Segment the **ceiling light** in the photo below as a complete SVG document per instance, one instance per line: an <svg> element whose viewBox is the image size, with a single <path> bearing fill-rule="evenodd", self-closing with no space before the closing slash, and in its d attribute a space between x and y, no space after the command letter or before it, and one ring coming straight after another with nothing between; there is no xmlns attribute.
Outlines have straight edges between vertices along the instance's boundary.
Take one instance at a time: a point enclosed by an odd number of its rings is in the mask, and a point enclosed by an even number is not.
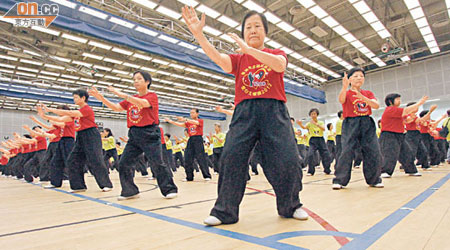
<svg viewBox="0 0 450 250"><path fill-rule="evenodd" d="M333 28L333 30L338 34L342 36L343 35L349 32L341 25L339 25Z"/></svg>
<svg viewBox="0 0 450 250"><path fill-rule="evenodd" d="M309 38L305 38L307 39L303 39L302 42L303 42L310 46L313 46L317 44L315 41Z"/></svg>
<svg viewBox="0 0 450 250"><path fill-rule="evenodd" d="M340 24L333 18L334 17L329 16L322 19L322 21L330 27L332 28Z"/></svg>
<svg viewBox="0 0 450 250"><path fill-rule="evenodd" d="M109 58L106 57L102 60L104 61L113 63L118 64L122 64L123 62L122 61Z"/></svg>
<svg viewBox="0 0 450 250"><path fill-rule="evenodd" d="M275 41L271 40L270 40L267 42L265 43L267 44L274 48L278 49L282 47L282 45Z"/></svg>
<svg viewBox="0 0 450 250"><path fill-rule="evenodd" d="M88 53L83 53L82 56L92 58L99 60L102 60L103 58L104 57Z"/></svg>
<svg viewBox="0 0 450 250"><path fill-rule="evenodd" d="M82 6L79 9L80 11L95 17L105 20L108 16L108 15L102 12L95 10Z"/></svg>
<svg viewBox="0 0 450 250"><path fill-rule="evenodd" d="M220 16L217 20L229 26L234 28L235 27L239 26L240 24L232 19L224 15Z"/></svg>
<svg viewBox="0 0 450 250"><path fill-rule="evenodd" d="M118 48L114 47L113 47L112 51L119 53L124 54L129 56L133 54L133 52Z"/></svg>
<svg viewBox="0 0 450 250"><path fill-rule="evenodd" d="M111 71L112 69L113 68L106 67L99 65L93 65L93 68L99 69L105 71Z"/></svg>
<svg viewBox="0 0 450 250"><path fill-rule="evenodd" d="M61 66L50 64L46 64L43 66L56 69L63 70L66 68Z"/></svg>
<svg viewBox="0 0 450 250"><path fill-rule="evenodd" d="M31 64L41 66L43 65L43 63L30 60L24 59L20 59L20 62Z"/></svg>
<svg viewBox="0 0 450 250"><path fill-rule="evenodd" d="M309 8L317 4L312 0L297 0L297 2L298 2L304 6L304 7L308 9Z"/></svg>
<svg viewBox="0 0 450 250"><path fill-rule="evenodd" d="M265 8L262 7L254 2L250 0L246 1L246 2L242 4L243 6L250 10L253 10L257 12L262 13L265 11Z"/></svg>
<svg viewBox="0 0 450 250"><path fill-rule="evenodd" d="M365 20L370 24L374 22L378 21L378 19L376 15L371 11L368 12L362 15Z"/></svg>
<svg viewBox="0 0 450 250"><path fill-rule="evenodd" d="M142 66L134 64L128 63L123 63L123 66L125 66L133 68L137 68L137 69L141 67Z"/></svg>
<svg viewBox="0 0 450 250"><path fill-rule="evenodd" d="M169 42L175 44L179 42L179 40L166 35L160 34L158 37L158 38Z"/></svg>
<svg viewBox="0 0 450 250"><path fill-rule="evenodd" d="M317 17L321 19L329 15L328 14L328 13L323 10L320 6L317 5L313 7L308 10L312 13Z"/></svg>
<svg viewBox="0 0 450 250"><path fill-rule="evenodd" d="M149 61L152 59L151 57L137 53L134 53L132 56L137 58Z"/></svg>
<svg viewBox="0 0 450 250"><path fill-rule="evenodd" d="M177 44L179 45L192 50L195 50L197 47L191 44L190 44L182 41Z"/></svg>
<svg viewBox="0 0 450 250"><path fill-rule="evenodd" d="M156 58L152 60L152 62L164 65L168 65L171 63L163 60L157 59Z"/></svg>
<svg viewBox="0 0 450 250"><path fill-rule="evenodd" d="M56 36L59 36L61 32L54 30L46 28L39 26L31 26L31 29L35 30L49 34Z"/></svg>
<svg viewBox="0 0 450 250"><path fill-rule="evenodd" d="M421 6L418 0L404 0L404 2L408 9L413 9L417 7L420 7Z"/></svg>
<svg viewBox="0 0 450 250"><path fill-rule="evenodd" d="M172 18L177 19L181 18L182 17L179 13L165 7L161 5L155 10L164 15L166 15Z"/></svg>
<svg viewBox="0 0 450 250"><path fill-rule="evenodd" d="M115 17L110 17L109 21L117 24L128 28L131 29L135 27L136 25L134 24L123 20Z"/></svg>
<svg viewBox="0 0 450 250"><path fill-rule="evenodd" d="M77 5L77 4L74 3L66 0L50 0L50 1L63 5L72 9L75 9Z"/></svg>
<svg viewBox="0 0 450 250"><path fill-rule="evenodd" d="M188 6L196 7L199 3L197 1L193 0L177 0L180 2Z"/></svg>
<svg viewBox="0 0 450 250"><path fill-rule="evenodd" d="M367 4L366 5L365 1L360 1L358 2L353 4L353 6L357 9L360 14L363 14L368 12L371 11L371 10Z"/></svg>
<svg viewBox="0 0 450 250"><path fill-rule="evenodd" d="M136 31L149 35L153 37L158 36L156 35L160 34L152 30L139 26L138 25L135 29Z"/></svg>
<svg viewBox="0 0 450 250"><path fill-rule="evenodd" d="M211 34L215 36L218 36L222 34L222 32L209 26L205 25L203 28L204 31Z"/></svg>
<svg viewBox="0 0 450 250"><path fill-rule="evenodd" d="M290 32L296 29L291 25L283 21L279 23L276 26L280 28L289 33Z"/></svg>
<svg viewBox="0 0 450 250"><path fill-rule="evenodd" d="M13 61L18 61L18 58L10 56L2 55L0 55L0 58Z"/></svg>
<svg viewBox="0 0 450 250"><path fill-rule="evenodd" d="M78 42L83 43L83 44L87 42L89 40L79 37L64 33L62 35L63 39L64 38Z"/></svg>
<svg viewBox="0 0 450 250"><path fill-rule="evenodd" d="M269 11L266 11L264 14L267 20L273 24L276 24L282 21L282 20L275 15Z"/></svg>
<svg viewBox="0 0 450 250"><path fill-rule="evenodd" d="M101 43L93 41L89 41L88 44L92 46L102 48L108 50L109 50L113 47L102 43Z"/></svg>
<svg viewBox="0 0 450 250"><path fill-rule="evenodd" d="M157 4L151 1L147 0L132 0L132 1L141 5L148 8L153 9L159 4Z"/></svg>
<svg viewBox="0 0 450 250"><path fill-rule="evenodd" d="M202 4L196 8L199 12L204 13L214 19L216 19L219 15L220 17L220 13Z"/></svg>

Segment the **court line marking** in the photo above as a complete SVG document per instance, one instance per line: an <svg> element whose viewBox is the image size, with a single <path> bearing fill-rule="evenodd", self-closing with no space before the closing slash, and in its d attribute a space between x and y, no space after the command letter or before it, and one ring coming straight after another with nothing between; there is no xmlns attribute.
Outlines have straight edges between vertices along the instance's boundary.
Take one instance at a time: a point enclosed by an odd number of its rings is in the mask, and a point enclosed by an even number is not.
<svg viewBox="0 0 450 250"><path fill-rule="evenodd" d="M420 205L433 194L441 187L450 179L450 174L448 174L420 194L391 214L384 219L373 226L360 235L361 236L351 241L351 242L340 248L340 250L355 250L366 249L375 243L379 239L389 231L402 220L414 210L407 209L401 209L405 207L413 209L417 208Z"/></svg>
<svg viewBox="0 0 450 250"><path fill-rule="evenodd" d="M360 237L360 234L345 232L329 231L313 230L310 230L306 231L299 231L285 232L265 237L265 239L275 240L277 241L285 239L297 237L302 236L336 236L343 237L356 238Z"/></svg>
<svg viewBox="0 0 450 250"><path fill-rule="evenodd" d="M76 193L71 193L67 191L59 189L51 189L51 190L62 193L71 195L79 198L84 199L105 205L131 212L149 217L178 225L191 228L210 233L226 237L233 239L239 240L258 245L272 248L277 249L284 249L288 250L292 249L305 250L309 249L297 246L279 242L245 234L223 229L216 227L209 227L204 225L191 222L180 219L167 216L135 208L128 206L106 201L100 199L87 196ZM36 186L40 185L33 183L29 183Z"/></svg>

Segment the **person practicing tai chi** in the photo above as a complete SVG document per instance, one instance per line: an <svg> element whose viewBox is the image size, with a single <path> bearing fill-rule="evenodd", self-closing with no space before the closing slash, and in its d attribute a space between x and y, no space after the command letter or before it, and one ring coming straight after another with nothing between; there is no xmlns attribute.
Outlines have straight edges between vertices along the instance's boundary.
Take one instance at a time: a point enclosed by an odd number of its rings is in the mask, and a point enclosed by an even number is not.
<svg viewBox="0 0 450 250"><path fill-rule="evenodd" d="M286 104L286 97L283 78L288 62L286 54L282 50L265 48L264 41L268 32L268 22L264 15L255 11L250 11L244 16L241 28L241 37L231 33L229 35L239 47L236 54L227 55L219 52L206 38L202 32L205 25L205 14L199 19L194 8L186 6L182 10L182 15L189 29L208 57L225 71L235 76L235 108L221 157L218 187L218 197L209 217L205 218L204 223L211 226L236 223L239 219L239 207L245 191L249 156L256 143L260 142L263 153L263 168L265 175L275 191L278 214L283 217L304 220L308 219L308 214L302 208L299 198L299 193L302 189L302 173L292 125Z"/></svg>

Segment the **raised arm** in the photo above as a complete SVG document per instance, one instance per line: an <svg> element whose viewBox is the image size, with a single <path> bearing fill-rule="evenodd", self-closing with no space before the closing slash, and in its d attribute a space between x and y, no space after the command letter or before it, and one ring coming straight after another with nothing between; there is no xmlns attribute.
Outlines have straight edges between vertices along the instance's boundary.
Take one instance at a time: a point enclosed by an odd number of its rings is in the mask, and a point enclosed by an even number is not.
<svg viewBox="0 0 450 250"><path fill-rule="evenodd" d="M48 133L38 128L36 130L39 132L40 136L45 137L52 139L53 139L57 137L55 134Z"/></svg>
<svg viewBox="0 0 450 250"><path fill-rule="evenodd" d="M232 116L234 114L234 110L227 110L220 106L217 106L215 107L216 111L217 111L221 113L225 113L224 114Z"/></svg>
<svg viewBox="0 0 450 250"><path fill-rule="evenodd" d="M305 126L304 126L302 121L301 120L297 120L297 124L303 129L307 129L305 130L309 129Z"/></svg>
<svg viewBox="0 0 450 250"><path fill-rule="evenodd" d="M215 63L222 68L225 72L230 73L232 70L232 65L230 57L227 54L221 53L207 40L203 33L203 27L205 26L205 22L206 18L204 13L203 13L200 21L193 7L184 6L182 9L182 15L188 27L188 28L202 48L207 56Z"/></svg>
<svg viewBox="0 0 450 250"><path fill-rule="evenodd" d="M32 116L28 117L34 122L40 126L48 130L53 129L53 127L45 124L39 121L36 117Z"/></svg>
<svg viewBox="0 0 450 250"><path fill-rule="evenodd" d="M106 106L114 111L122 111L124 110L120 104L116 103L114 103L105 98L95 87L92 87L88 92L89 94L97 99L106 105Z"/></svg>
<svg viewBox="0 0 450 250"><path fill-rule="evenodd" d="M177 126L181 127L186 128L186 127L185 123L177 122L171 120L167 118L166 117L164 121Z"/></svg>
<svg viewBox="0 0 450 250"><path fill-rule="evenodd" d="M431 115L435 110L437 107L437 105L432 105L430 108L430 109L426 115L421 118L417 119L416 123L421 124L422 124L426 121L430 120Z"/></svg>
<svg viewBox="0 0 450 250"><path fill-rule="evenodd" d="M356 95L353 96L361 99L367 103L372 109L377 109L379 108L379 104L377 100L375 99L371 99L363 95L362 94L360 91L356 91Z"/></svg>
<svg viewBox="0 0 450 250"><path fill-rule="evenodd" d="M415 104L404 108L403 111L402 116L405 116L409 114L414 112L416 110L428 100L428 96L423 96L419 102L415 103Z"/></svg>
<svg viewBox="0 0 450 250"><path fill-rule="evenodd" d="M42 104L41 104L44 111L46 112L50 112L56 114L60 116L78 117L83 117L83 114L78 110L66 110L60 109L50 108Z"/></svg>
<svg viewBox="0 0 450 250"><path fill-rule="evenodd" d="M439 123L446 118L447 118L447 114L445 114L441 116L437 121L433 122L430 124L432 127L436 128Z"/></svg>
<svg viewBox="0 0 450 250"><path fill-rule="evenodd" d="M342 80L342 88L339 94L338 99L341 104L344 104L346 100L346 94L348 89L349 83L350 83L348 78L347 73L344 73L344 76Z"/></svg>

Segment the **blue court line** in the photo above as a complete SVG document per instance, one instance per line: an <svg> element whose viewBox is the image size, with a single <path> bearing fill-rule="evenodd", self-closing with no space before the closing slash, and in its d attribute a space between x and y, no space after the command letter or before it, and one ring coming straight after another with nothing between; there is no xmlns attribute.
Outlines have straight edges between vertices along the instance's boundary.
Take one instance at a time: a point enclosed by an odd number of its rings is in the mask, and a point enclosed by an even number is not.
<svg viewBox="0 0 450 250"><path fill-rule="evenodd" d="M342 250L357 250L366 249L369 247L390 230L403 219L428 198L439 188L445 184L450 178L450 174L447 175L409 202L384 219L344 246L339 249Z"/></svg>
<svg viewBox="0 0 450 250"><path fill-rule="evenodd" d="M330 231L313 230L309 231L300 231L286 232L273 235L264 238L264 239L277 241L285 239L297 237L302 236L335 236L340 237L355 238L360 237L360 234L350 233L346 232Z"/></svg>
<svg viewBox="0 0 450 250"><path fill-rule="evenodd" d="M158 214L151 212L115 203L106 201L99 199L83 195L76 193L71 193L67 191L59 189L51 189L53 190L62 193L71 195L79 198L84 199L117 208L127 211L146 216L167 222L173 223L178 225L195 229L210 233L211 233L255 244L276 249L289 249L308 250L308 249L284 243L278 242L274 240L267 239L253 236L241 233L231 231L214 227L209 227L204 225L191 222L167 216ZM29 183L36 186L40 186L39 184Z"/></svg>

